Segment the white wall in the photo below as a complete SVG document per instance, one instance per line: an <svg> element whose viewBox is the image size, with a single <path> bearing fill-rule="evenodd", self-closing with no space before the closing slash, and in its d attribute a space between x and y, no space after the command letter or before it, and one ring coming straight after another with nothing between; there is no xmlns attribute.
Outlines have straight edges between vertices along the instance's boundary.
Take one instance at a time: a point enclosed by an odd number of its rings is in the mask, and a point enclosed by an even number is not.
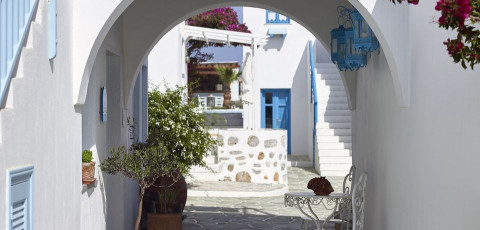
<svg viewBox="0 0 480 230"><path fill-rule="evenodd" d="M179 27L177 26L171 30L157 43L148 56L149 66L148 73L149 77L149 81L154 84L161 86L165 83L172 87L178 84L181 84L181 69L180 65L184 63L185 59L181 57L181 44L179 32Z"/></svg>
<svg viewBox="0 0 480 230"><path fill-rule="evenodd" d="M245 7L243 12L244 14L244 20L252 33L266 34L269 27L281 26L287 28L288 32L286 38L278 37L270 38L268 42L265 46L255 50L254 63L254 69L255 73L254 80L256 104L255 107L255 117L256 127L260 129L261 114L260 89L278 89L280 88L291 89L291 150L292 154L297 155L310 155L312 145L308 143L308 139L311 138L312 133L307 131L308 121L308 114L310 104L309 93L309 81L310 75L308 61L308 43L309 39L314 39L313 35L295 21L291 20L291 24L283 25L265 25L265 9ZM250 52L250 49L244 47L244 53Z"/></svg>
<svg viewBox="0 0 480 230"><path fill-rule="evenodd" d="M411 102L409 108L400 108L397 104L393 88L393 84L383 52L372 54L367 67L358 73L357 108L353 114L354 161L360 170L369 171L366 222L366 229L386 229L390 230L411 229L478 229L478 212L480 205L478 175L480 124L480 96L478 89L480 82L480 71L463 70L459 64L454 64L441 42L454 35L446 32L430 22L433 15L439 15L434 9L435 1L421 1L419 5L411 8L410 19L410 36L415 39L411 47L403 47L411 50Z"/></svg>
<svg viewBox="0 0 480 230"><path fill-rule="evenodd" d="M89 186L83 186L81 199L82 205L82 224L81 229L105 229L108 225L108 229L129 229L133 228L136 211L136 205L138 194L137 184L119 175L115 176L100 172L99 164L109 156L109 150L127 144L127 134L125 120L125 116L131 116L131 109L123 116L124 110L132 107L124 108L123 103L122 58L123 53L122 48L123 40L121 35L123 32L121 19L114 26L108 35L98 54L97 61L92 70L92 77L89 83L87 98L82 110L82 149L91 149L94 153L94 159L97 163L96 170L97 182ZM106 85L108 113L106 122L100 122L99 110L100 106L100 89Z"/></svg>
<svg viewBox="0 0 480 230"><path fill-rule="evenodd" d="M33 178L33 224L36 229L79 229L81 221L80 212L81 172L81 116L75 111L72 93L72 41L73 37L71 28L72 22L72 1L57 1L58 14L57 29L58 46L57 55L53 60L48 60L48 29L48 0L40 0L34 20L28 33L27 41L24 46L16 72L13 76L7 98L9 107L0 109L1 134L0 149L0 229L6 229L6 180L7 170L32 165L34 166Z"/></svg>

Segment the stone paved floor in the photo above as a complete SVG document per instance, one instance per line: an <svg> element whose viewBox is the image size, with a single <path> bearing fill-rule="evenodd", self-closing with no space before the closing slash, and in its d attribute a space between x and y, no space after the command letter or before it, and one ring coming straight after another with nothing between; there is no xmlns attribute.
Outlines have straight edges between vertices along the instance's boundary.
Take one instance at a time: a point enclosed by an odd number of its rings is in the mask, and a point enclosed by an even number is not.
<svg viewBox="0 0 480 230"><path fill-rule="evenodd" d="M294 208L284 206L283 196L277 197L268 197L232 198L210 197L188 197L186 207L184 213L188 216L183 222L183 230L190 230L199 229L218 230L263 229L277 229L281 230L285 229L299 229L301 221L301 212ZM290 192L307 190L306 185L311 178L319 176L313 169L297 168L290 167L288 172L289 188ZM327 177L337 193L342 191L343 177ZM326 215L320 209L315 212L321 215ZM309 229L315 229L312 225Z"/></svg>

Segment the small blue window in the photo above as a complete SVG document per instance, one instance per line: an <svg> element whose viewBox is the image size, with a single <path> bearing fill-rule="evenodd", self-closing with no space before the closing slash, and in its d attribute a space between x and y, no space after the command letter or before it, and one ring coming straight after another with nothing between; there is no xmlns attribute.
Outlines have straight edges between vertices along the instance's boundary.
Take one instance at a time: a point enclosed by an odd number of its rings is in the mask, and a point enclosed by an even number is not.
<svg viewBox="0 0 480 230"><path fill-rule="evenodd" d="M287 17L278 13L272 11L266 10L266 23L269 24L290 24L290 19Z"/></svg>
<svg viewBox="0 0 480 230"><path fill-rule="evenodd" d="M22 168L8 171L7 192L7 198L8 212L7 229L10 230L20 229L29 230L33 229L33 166L30 166Z"/></svg>

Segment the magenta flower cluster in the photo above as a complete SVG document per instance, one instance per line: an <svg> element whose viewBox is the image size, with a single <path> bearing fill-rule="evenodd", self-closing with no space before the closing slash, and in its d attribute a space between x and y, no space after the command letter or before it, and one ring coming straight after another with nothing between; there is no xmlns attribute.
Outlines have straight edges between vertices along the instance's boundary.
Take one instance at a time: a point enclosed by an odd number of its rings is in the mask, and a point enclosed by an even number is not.
<svg viewBox="0 0 480 230"><path fill-rule="evenodd" d="M238 21L238 17L237 13L233 8L229 7L222 7L224 8L219 8L212 10L204 12L198 15L192 17L187 20L187 24L189 25L202 27L219 29L233 31L251 33L251 32L245 24Z"/></svg>
<svg viewBox="0 0 480 230"><path fill-rule="evenodd" d="M469 18L472 8L469 0L439 0L434 9L441 12L441 16L438 21L442 25L446 23L457 25L462 29L465 25L465 20Z"/></svg>

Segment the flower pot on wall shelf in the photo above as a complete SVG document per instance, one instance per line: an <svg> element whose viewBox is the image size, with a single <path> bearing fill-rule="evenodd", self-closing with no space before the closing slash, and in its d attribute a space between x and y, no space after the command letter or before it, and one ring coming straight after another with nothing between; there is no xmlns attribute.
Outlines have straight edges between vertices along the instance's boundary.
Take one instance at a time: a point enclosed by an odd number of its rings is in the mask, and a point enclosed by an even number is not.
<svg viewBox="0 0 480 230"><path fill-rule="evenodd" d="M95 163L96 162L92 161L88 163L82 163L82 184L90 184L94 182L95 182Z"/></svg>

